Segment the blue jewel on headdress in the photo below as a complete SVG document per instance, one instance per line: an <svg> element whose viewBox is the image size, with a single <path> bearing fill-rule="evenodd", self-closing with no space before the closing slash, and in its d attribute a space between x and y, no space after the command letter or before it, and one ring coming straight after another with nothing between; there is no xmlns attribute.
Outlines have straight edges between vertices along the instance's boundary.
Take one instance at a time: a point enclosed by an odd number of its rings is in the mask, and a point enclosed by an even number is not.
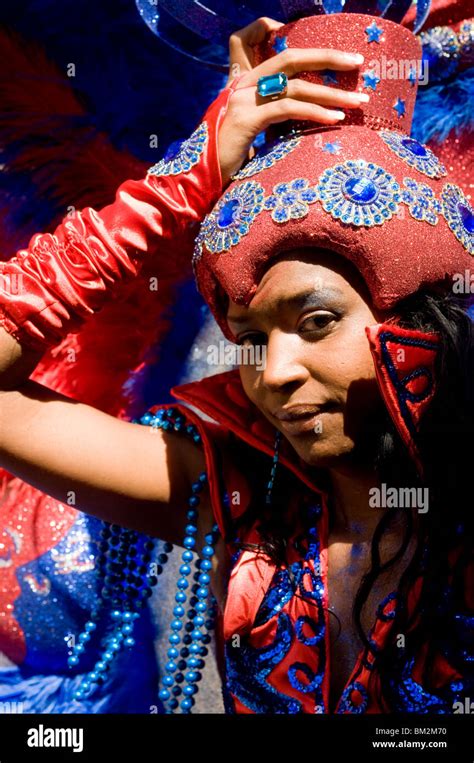
<svg viewBox="0 0 474 763"><path fill-rule="evenodd" d="M200 232L200 240L210 252L215 253L227 250L238 243L243 236L248 233L250 225L263 208L264 189L257 181L247 181L240 185L236 186L224 194L212 211L203 221Z"/></svg>
<svg viewBox="0 0 474 763"><path fill-rule="evenodd" d="M447 174L446 168L429 148L400 132L382 129L378 133L387 145L391 149L410 166L429 177L435 178L439 178Z"/></svg>
<svg viewBox="0 0 474 763"><path fill-rule="evenodd" d="M238 180L255 175L259 172L270 167L290 153L299 145L301 139L299 136L286 139L280 140L265 144L255 157L232 178Z"/></svg>
<svg viewBox="0 0 474 763"><path fill-rule="evenodd" d="M393 176L378 165L361 160L354 161L350 160L342 164L326 169L322 175L316 188L317 195L322 204L324 209L337 219L344 223L369 227L383 224L386 220L390 219L397 210L400 197L400 187Z"/></svg>
<svg viewBox="0 0 474 763"><path fill-rule="evenodd" d="M324 70L320 72L323 77L323 84L326 85L338 84L337 75L338 74L334 71L330 70Z"/></svg>
<svg viewBox="0 0 474 763"><path fill-rule="evenodd" d="M418 183L414 180L410 178L405 178L403 182L406 188L402 190L401 197L401 201L407 205L411 216L418 220L423 220L433 225L437 224L438 220L438 216L441 212L441 203L436 197L434 191L430 187L423 183Z"/></svg>
<svg viewBox="0 0 474 763"><path fill-rule="evenodd" d="M366 71L362 75L364 82L363 88L369 88L375 91L377 86L380 82L380 78L376 75L375 71Z"/></svg>
<svg viewBox="0 0 474 763"><path fill-rule="evenodd" d="M276 36L274 42L272 46L273 50L277 53L279 53L283 51L288 48L287 40L287 36L282 37Z"/></svg>
<svg viewBox="0 0 474 763"><path fill-rule="evenodd" d="M177 141L170 145L162 159L148 170L148 174L160 176L175 175L190 171L194 166L198 163L208 139L208 129L207 124L204 120L187 140Z"/></svg>
<svg viewBox="0 0 474 763"><path fill-rule="evenodd" d="M393 108L397 113L399 117L400 118L404 116L405 116L406 110L405 102L402 98L398 98L393 106Z"/></svg>
<svg viewBox="0 0 474 763"><path fill-rule="evenodd" d="M445 185L441 194L442 202L442 212L450 228L461 243L471 255L474 255L474 209L469 202L461 188L453 184L449 183Z"/></svg>
<svg viewBox="0 0 474 763"><path fill-rule="evenodd" d="M328 142L330 141L325 142L322 148L323 151L332 155L341 153L342 147L341 143L337 140L333 141L335 142Z"/></svg>
<svg viewBox="0 0 474 763"><path fill-rule="evenodd" d="M302 178L298 178L288 182L281 182L274 186L273 193L265 199L264 208L272 211L272 218L275 222L280 223L286 222L291 219L298 219L306 216L309 211L309 204L314 203L317 199L316 193L314 189L309 187L309 180Z"/></svg>
<svg viewBox="0 0 474 763"><path fill-rule="evenodd" d="M368 43L374 42L379 43L381 37L383 33L383 28L378 27L374 20L365 30L367 37Z"/></svg>

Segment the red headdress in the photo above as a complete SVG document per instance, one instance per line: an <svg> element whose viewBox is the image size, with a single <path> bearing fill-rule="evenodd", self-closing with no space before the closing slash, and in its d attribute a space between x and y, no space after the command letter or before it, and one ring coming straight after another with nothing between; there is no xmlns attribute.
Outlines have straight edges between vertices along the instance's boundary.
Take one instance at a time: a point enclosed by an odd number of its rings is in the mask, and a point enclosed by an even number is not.
<svg viewBox="0 0 474 763"><path fill-rule="evenodd" d="M226 294L239 304L248 305L270 260L283 251L301 247L315 247L333 251L349 259L363 275L376 308L387 309L425 285L443 283L452 287L452 277L472 266L474 251L474 210L460 187L451 182L445 168L432 151L409 137L421 60L421 47L413 33L392 21L360 14L336 14L298 19L273 32L256 51L262 61L285 47L337 48L365 55L364 65L351 72L311 72L300 75L303 79L371 93L369 104L347 111L342 126L315 127L314 123L293 123L293 132L267 145L241 169L201 226L193 259L197 285L227 338L236 341L226 322Z"/></svg>

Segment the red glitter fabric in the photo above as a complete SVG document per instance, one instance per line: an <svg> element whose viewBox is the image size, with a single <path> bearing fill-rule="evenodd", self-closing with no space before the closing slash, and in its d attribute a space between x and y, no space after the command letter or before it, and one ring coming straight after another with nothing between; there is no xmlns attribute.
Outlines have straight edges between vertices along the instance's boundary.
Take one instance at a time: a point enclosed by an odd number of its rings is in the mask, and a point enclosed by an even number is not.
<svg viewBox="0 0 474 763"><path fill-rule="evenodd" d="M370 102L359 109L349 109L341 126L321 128L304 122L297 125L302 132L297 147L270 165L250 174L241 171L201 227L193 263L198 287L227 338L236 341L226 322L226 295L239 304L248 305L270 260L282 252L301 247L314 247L333 251L347 258L357 267L367 284L374 304L379 309L390 309L401 299L429 284L444 283L449 289L454 274L463 272L472 265L472 257L459 232L444 216L442 194L452 179L441 170L429 176L422 170L416 156L402 156L382 138L387 129L398 143L408 139L417 87L408 78L410 69L421 57L420 43L409 30L390 21L359 14L334 14L300 19L273 32L258 54L263 59L275 54L274 39L286 37L288 47L314 47L337 48L364 54L365 61L357 71L337 75L337 87L371 93ZM275 193L276 184L300 178L307 179L309 189L315 189L325 171L341 173L340 165L361 160L381 168L406 192L406 182L416 182L418 201L424 202L419 193L432 193L438 210L433 222L417 218L414 206L400 202L381 224L364 225L341 221L324 208L321 199L308 203L306 213L299 218L277 223L263 203L257 213L249 212L247 232L236 232L237 241L224 246L219 225L227 224L218 217L227 199L238 198L249 181L262 202ZM459 197L456 210L472 219L472 210L466 197ZM373 70L381 78L374 91L365 85L364 75ZM374 22L382 31L378 41L370 42L367 29ZM324 72L302 75L315 82L323 82ZM405 104L405 114L400 117L394 107L399 99Z"/></svg>

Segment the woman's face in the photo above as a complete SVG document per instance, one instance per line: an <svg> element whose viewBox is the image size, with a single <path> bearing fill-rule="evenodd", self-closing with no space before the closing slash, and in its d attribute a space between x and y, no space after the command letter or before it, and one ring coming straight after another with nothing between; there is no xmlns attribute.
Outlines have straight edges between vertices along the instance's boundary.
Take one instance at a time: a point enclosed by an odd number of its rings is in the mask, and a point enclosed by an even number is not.
<svg viewBox="0 0 474 763"><path fill-rule="evenodd" d="M335 467L345 462L363 461L372 430L383 406L380 397L365 327L381 321L381 315L376 316L363 287L351 267L340 258L323 251L306 249L280 255L266 271L248 307L244 307L230 301L227 315L228 323L239 343L248 348L243 357L252 359L251 345L262 345L263 363L242 363L239 368L244 390L250 399L274 426L284 434L300 457L308 464L319 467ZM284 422L279 416L304 412L304 406L313 409L306 417Z"/></svg>

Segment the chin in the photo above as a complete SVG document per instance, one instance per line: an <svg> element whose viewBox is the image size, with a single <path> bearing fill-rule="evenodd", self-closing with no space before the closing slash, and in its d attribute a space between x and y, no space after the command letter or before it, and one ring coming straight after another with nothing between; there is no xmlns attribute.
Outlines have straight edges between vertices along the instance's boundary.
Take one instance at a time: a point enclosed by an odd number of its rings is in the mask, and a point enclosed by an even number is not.
<svg viewBox="0 0 474 763"><path fill-rule="evenodd" d="M327 436L322 435L312 435L304 440L300 437L287 438L299 457L308 465L317 468L334 468L343 463L350 461L355 451L355 445L354 441L343 434L333 437L326 435Z"/></svg>

